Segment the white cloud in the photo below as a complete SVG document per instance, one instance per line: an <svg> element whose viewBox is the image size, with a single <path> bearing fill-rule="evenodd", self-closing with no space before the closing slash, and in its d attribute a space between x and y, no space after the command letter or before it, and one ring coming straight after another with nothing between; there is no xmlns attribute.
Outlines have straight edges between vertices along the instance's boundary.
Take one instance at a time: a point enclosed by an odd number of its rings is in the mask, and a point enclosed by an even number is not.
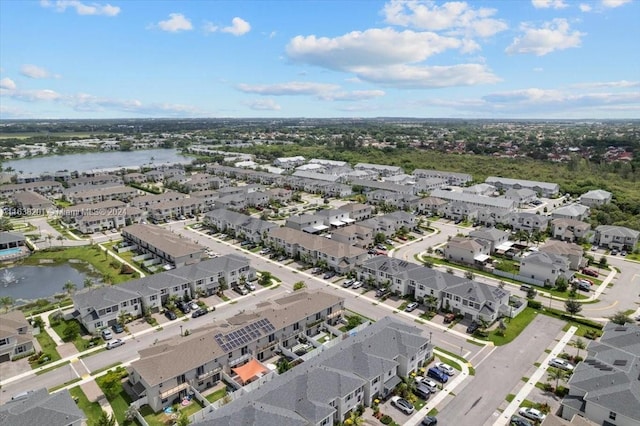
<svg viewBox="0 0 640 426"><path fill-rule="evenodd" d="M583 3L579 5L579 9L583 12L590 12L592 9L591 5Z"/></svg>
<svg viewBox="0 0 640 426"><path fill-rule="evenodd" d="M497 83L501 80L491 72L484 64L458 64L449 66L427 66L395 65L384 67L363 67L353 70L360 79L386 86L409 89L424 89Z"/></svg>
<svg viewBox="0 0 640 426"><path fill-rule="evenodd" d="M568 5L563 1L565 0L532 0L532 5L536 8L547 8L560 9L568 7Z"/></svg>
<svg viewBox="0 0 640 426"><path fill-rule="evenodd" d="M572 88L590 89L611 88L619 88L640 87L640 81L635 81L619 80L621 81L601 82L579 83L571 85Z"/></svg>
<svg viewBox="0 0 640 426"><path fill-rule="evenodd" d="M318 97L319 99L329 101L358 101L371 99L380 97L385 95L385 92L381 90L359 90L361 91L327 92L329 93L320 94Z"/></svg>
<svg viewBox="0 0 640 426"><path fill-rule="evenodd" d="M76 0L58 0L54 1L50 0L41 0L40 4L43 7L50 8L54 8L59 12L63 12L68 8L74 9L78 15L100 15L113 17L118 15L121 11L120 7L109 5L111 4L86 3Z"/></svg>
<svg viewBox="0 0 640 426"><path fill-rule="evenodd" d="M463 49L468 50L469 46L456 38L446 37L430 32L416 32L409 30L399 32L391 28L371 29L363 31L356 31L334 38L310 36L295 36L286 47L287 56L295 61L308 63L335 70L349 71L356 67L369 66L385 66L409 62L413 63L422 61L433 55L440 53L449 49Z"/></svg>
<svg viewBox="0 0 640 426"><path fill-rule="evenodd" d="M506 48L506 53L511 54L534 54L538 56L542 56L557 50L561 50L578 47L581 43L581 38L586 34L578 31L571 31L569 23L566 19L555 19L552 21L546 22L539 28L535 28L526 23L521 24L521 29L524 34L520 37L516 37L513 41L511 45Z"/></svg>
<svg viewBox="0 0 640 426"><path fill-rule="evenodd" d="M169 19L162 21L158 22L157 26L160 30L170 32L191 31L193 28L191 21L182 14L178 13L169 13Z"/></svg>
<svg viewBox="0 0 640 426"><path fill-rule="evenodd" d="M631 2L631 0L602 0L602 5L607 8L616 8Z"/></svg>
<svg viewBox="0 0 640 426"><path fill-rule="evenodd" d="M415 28L432 31L451 31L455 33L462 33L471 36L489 37L507 29L507 24L502 20L490 18L497 13L496 9L484 8L475 9L465 2L447 2L438 7L433 1L405 0L392 0L385 4L382 13L389 24Z"/></svg>
<svg viewBox="0 0 640 426"><path fill-rule="evenodd" d="M545 70L541 67L536 67L532 69L534 70L532 71L537 72L542 72Z"/></svg>
<svg viewBox="0 0 640 426"><path fill-rule="evenodd" d="M237 89L245 93L250 93L273 96L300 95L319 95L331 91L335 91L339 89L339 85L323 83L303 82L292 81L294 82L281 83L265 85L258 85L240 84L236 86Z"/></svg>
<svg viewBox="0 0 640 426"><path fill-rule="evenodd" d="M239 17L234 17L232 20L232 25L225 27L221 29L222 32L229 33L236 36L240 36L248 33L251 29L251 25L246 21Z"/></svg>
<svg viewBox="0 0 640 426"><path fill-rule="evenodd" d="M203 27L203 31L206 33L213 33L218 31L219 27L210 22L205 22L204 26Z"/></svg>
<svg viewBox="0 0 640 426"><path fill-rule="evenodd" d="M30 64L26 64L21 67L20 73L24 76L35 79L43 79L47 78L52 77L49 71L41 67L34 65Z"/></svg>
<svg viewBox="0 0 640 426"><path fill-rule="evenodd" d="M281 106L271 99L259 99L257 100L249 101L245 103L248 107L254 110L262 110L277 111L281 110Z"/></svg>
<svg viewBox="0 0 640 426"><path fill-rule="evenodd" d="M12 98L18 100L27 102L48 101L58 100L62 98L62 95L52 90L48 89L34 90L30 90L8 89L2 88L0 91L0 95Z"/></svg>
<svg viewBox="0 0 640 426"><path fill-rule="evenodd" d="M15 82L11 79L7 77L0 79L0 88L2 89L11 90L15 90L17 87Z"/></svg>

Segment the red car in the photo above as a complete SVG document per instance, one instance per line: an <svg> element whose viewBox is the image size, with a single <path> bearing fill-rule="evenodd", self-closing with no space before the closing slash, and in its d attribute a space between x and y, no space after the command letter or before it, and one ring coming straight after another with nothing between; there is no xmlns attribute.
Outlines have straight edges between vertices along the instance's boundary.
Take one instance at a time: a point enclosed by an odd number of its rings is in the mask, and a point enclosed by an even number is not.
<svg viewBox="0 0 640 426"><path fill-rule="evenodd" d="M582 270L583 274L588 275L594 277L598 277L598 272L594 270L586 268L585 268Z"/></svg>

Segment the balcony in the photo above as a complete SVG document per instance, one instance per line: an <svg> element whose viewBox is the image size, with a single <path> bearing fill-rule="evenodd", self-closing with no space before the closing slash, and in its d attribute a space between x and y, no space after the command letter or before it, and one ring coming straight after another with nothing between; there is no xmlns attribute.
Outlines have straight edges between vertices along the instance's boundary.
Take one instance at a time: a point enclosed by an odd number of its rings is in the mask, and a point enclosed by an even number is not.
<svg viewBox="0 0 640 426"><path fill-rule="evenodd" d="M202 374L197 376L198 381L199 380L203 380L212 376L220 372L222 370L219 366L219 368L214 369Z"/></svg>
<svg viewBox="0 0 640 426"><path fill-rule="evenodd" d="M188 382L184 382L184 383L178 385L164 392L160 392L160 396L162 399L166 399L170 396L178 393L183 390L188 388L190 386Z"/></svg>

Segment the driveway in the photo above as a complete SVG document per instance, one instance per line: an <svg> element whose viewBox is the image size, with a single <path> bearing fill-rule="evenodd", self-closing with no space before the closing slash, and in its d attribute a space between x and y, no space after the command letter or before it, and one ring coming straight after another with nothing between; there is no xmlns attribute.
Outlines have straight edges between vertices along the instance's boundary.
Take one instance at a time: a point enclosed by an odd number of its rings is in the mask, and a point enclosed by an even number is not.
<svg viewBox="0 0 640 426"><path fill-rule="evenodd" d="M496 348L487 360L479 359L475 365L476 375L446 406L438 415L439 423L465 426L492 425L499 414L496 409L501 405L507 395L515 388L537 360L543 350L552 344L564 325L562 321L539 314L522 333L510 344Z"/></svg>

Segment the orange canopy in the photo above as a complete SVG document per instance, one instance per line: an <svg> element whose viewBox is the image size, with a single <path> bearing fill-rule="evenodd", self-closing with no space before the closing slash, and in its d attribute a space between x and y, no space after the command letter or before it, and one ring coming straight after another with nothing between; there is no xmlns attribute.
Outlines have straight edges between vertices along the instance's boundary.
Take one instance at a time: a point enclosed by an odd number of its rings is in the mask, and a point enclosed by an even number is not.
<svg viewBox="0 0 640 426"><path fill-rule="evenodd" d="M240 378L243 384L246 383L257 376L268 371L261 363L254 359L245 364L239 367L233 368L232 371L237 374Z"/></svg>

